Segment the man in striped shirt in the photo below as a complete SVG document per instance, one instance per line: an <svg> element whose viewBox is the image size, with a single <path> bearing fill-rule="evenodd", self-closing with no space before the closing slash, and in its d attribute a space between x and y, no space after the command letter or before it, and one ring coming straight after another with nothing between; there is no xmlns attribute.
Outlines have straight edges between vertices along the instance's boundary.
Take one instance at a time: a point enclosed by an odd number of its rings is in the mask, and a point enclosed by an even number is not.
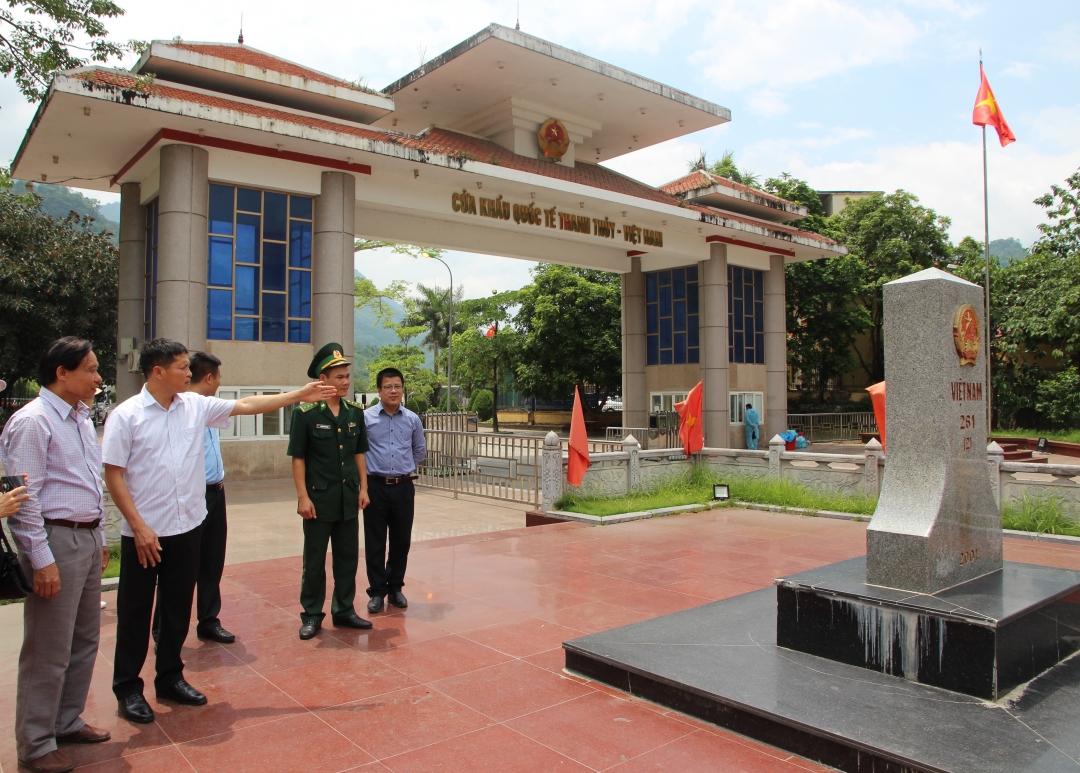
<svg viewBox="0 0 1080 773"><path fill-rule="evenodd" d="M81 716L85 706L99 644L101 576L110 558L104 544L101 454L88 408L101 381L97 360L89 341L68 336L50 344L39 366L40 395L12 416L0 437L0 458L8 475L27 475L29 497L9 520L24 572L33 579L33 590L24 603L24 639L19 661L15 731L19 763L35 773L64 773L74 766L56 744L105 742L111 734L87 725Z"/></svg>

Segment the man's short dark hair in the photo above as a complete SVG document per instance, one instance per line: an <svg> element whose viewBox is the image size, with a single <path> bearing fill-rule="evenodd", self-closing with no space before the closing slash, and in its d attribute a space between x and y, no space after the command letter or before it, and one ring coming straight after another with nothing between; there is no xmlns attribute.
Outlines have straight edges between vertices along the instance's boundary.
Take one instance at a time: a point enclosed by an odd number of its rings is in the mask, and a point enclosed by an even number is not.
<svg viewBox="0 0 1080 773"><path fill-rule="evenodd" d="M145 378L149 378L156 366L168 368L177 357L188 354L188 350L182 343L166 338L156 338L144 343L140 349L139 356L139 368Z"/></svg>
<svg viewBox="0 0 1080 773"><path fill-rule="evenodd" d="M404 376L398 369L390 367L391 368L385 368L378 372L376 379L377 388L381 389L383 380L387 378L398 377L402 382L403 387L404 385Z"/></svg>
<svg viewBox="0 0 1080 773"><path fill-rule="evenodd" d="M70 371L77 370L92 348L92 343L88 340L73 336L66 336L51 343L45 351L39 363L38 384L43 387L53 384L57 379L57 368L62 367Z"/></svg>
<svg viewBox="0 0 1080 773"><path fill-rule="evenodd" d="M747 409L752 409L752 404L749 403L745 405Z"/></svg>
<svg viewBox="0 0 1080 773"><path fill-rule="evenodd" d="M190 354L190 360L191 380L193 384L203 381L208 375L212 375L216 376L219 372L221 364L221 360L214 355L207 352L197 351Z"/></svg>

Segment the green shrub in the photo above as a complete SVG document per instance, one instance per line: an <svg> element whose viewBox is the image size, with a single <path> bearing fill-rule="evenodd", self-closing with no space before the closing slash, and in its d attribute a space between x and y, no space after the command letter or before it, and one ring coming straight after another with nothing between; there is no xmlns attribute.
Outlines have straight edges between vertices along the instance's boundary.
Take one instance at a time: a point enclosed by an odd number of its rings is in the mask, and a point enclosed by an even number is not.
<svg viewBox="0 0 1080 773"><path fill-rule="evenodd" d="M426 413L429 407L427 400L420 396L415 396L409 398L406 402L406 408L418 414Z"/></svg>
<svg viewBox="0 0 1080 773"><path fill-rule="evenodd" d="M452 407L448 409L447 404L448 391L444 389L442 392L438 406L438 411L440 412L455 411L460 410L462 406L460 406L457 400L455 400Z"/></svg>
<svg viewBox="0 0 1080 773"><path fill-rule="evenodd" d="M1051 494L1032 494L1025 492L1020 502L1011 501L1006 504L1003 514L1003 528L1045 534L1058 534L1080 536L1080 522L1068 512L1068 503L1063 497Z"/></svg>
<svg viewBox="0 0 1080 773"><path fill-rule="evenodd" d="M573 492L568 493L555 503L557 509L602 516L691 504L704 504L712 501L714 482L725 482L729 485L731 498L728 502L742 501L815 511L824 510L870 515L876 507L876 497L811 489L791 480L777 480L716 473L703 464L697 464L680 474L671 477L650 489L627 496L608 497L582 496Z"/></svg>
<svg viewBox="0 0 1080 773"><path fill-rule="evenodd" d="M480 421L487 421L491 419L494 411L494 398L491 390L482 389L474 392L471 398L468 406L469 410L477 413Z"/></svg>

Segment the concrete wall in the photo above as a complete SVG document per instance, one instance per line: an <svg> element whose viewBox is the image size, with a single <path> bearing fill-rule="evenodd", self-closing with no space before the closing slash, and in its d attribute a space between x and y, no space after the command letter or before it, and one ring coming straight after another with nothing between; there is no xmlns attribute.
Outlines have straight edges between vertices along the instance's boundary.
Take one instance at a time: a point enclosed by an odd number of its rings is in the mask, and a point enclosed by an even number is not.
<svg viewBox="0 0 1080 773"><path fill-rule="evenodd" d="M145 208L140 204L141 192L139 183L125 183L121 188L121 209L120 220L118 274L119 286L118 290L117 367L116 374L117 402L121 402L139 391L143 382L141 374L128 372L127 356L120 355L119 339L133 338L138 342L143 339L145 242L146 235Z"/></svg>
<svg viewBox="0 0 1080 773"><path fill-rule="evenodd" d="M291 467L291 458L286 455L288 438L280 439L249 439L223 440L221 444L222 458L226 474L226 484L230 480L245 480L275 478L290 478L292 474Z"/></svg>
<svg viewBox="0 0 1080 773"><path fill-rule="evenodd" d="M222 383L224 387L241 386L301 386L309 381L306 372L314 355L314 346L309 344L269 343L226 341L208 341L206 350L214 354L222 360Z"/></svg>
<svg viewBox="0 0 1080 773"><path fill-rule="evenodd" d="M208 153L204 148L187 145L166 145L161 150L161 162L159 204L158 273L157 294L157 335L179 341L192 350L205 349L206 342L207 297L206 293L207 271Z"/></svg>

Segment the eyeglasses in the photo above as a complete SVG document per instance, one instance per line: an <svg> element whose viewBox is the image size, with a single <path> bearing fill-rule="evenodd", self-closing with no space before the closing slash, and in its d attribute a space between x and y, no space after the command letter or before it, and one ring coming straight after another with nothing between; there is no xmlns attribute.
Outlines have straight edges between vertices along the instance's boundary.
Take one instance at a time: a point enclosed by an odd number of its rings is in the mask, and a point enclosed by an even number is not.
<svg viewBox="0 0 1080 773"><path fill-rule="evenodd" d="M403 385L386 385L379 387L380 391L397 392L403 391Z"/></svg>

